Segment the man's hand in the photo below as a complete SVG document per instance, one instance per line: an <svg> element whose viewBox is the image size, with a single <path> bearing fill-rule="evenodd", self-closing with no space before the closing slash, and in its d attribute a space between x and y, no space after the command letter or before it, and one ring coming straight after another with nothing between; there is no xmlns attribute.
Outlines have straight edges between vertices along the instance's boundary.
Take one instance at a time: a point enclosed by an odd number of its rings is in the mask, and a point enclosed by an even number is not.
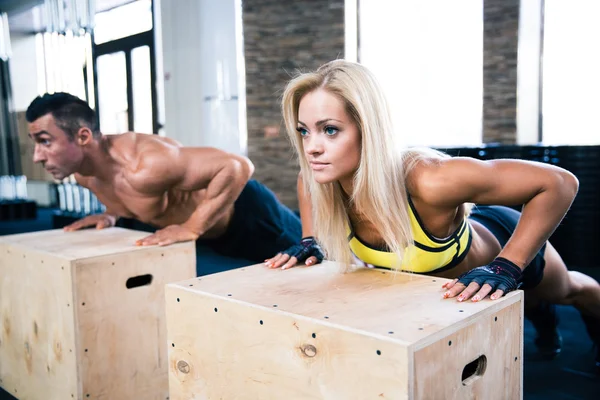
<svg viewBox="0 0 600 400"><path fill-rule="evenodd" d="M64 227L63 229L68 232L75 231L87 227L94 226L98 229L102 229L114 226L117 218L115 216L108 214L97 214L88 216L73 223Z"/></svg>
<svg viewBox="0 0 600 400"><path fill-rule="evenodd" d="M157 231L153 234L137 241L135 244L139 246L157 245L164 246L179 242L193 241L197 239L199 235L192 231L180 225L171 225Z"/></svg>

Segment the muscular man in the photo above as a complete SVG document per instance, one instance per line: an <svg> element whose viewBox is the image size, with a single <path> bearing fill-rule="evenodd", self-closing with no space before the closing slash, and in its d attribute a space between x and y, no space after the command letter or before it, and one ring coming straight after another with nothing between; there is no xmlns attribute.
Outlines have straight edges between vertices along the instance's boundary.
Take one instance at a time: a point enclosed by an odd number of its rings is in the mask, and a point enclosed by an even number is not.
<svg viewBox="0 0 600 400"><path fill-rule="evenodd" d="M42 163L47 171L56 179L60 180L73 174L79 184L90 189L106 207L106 213L86 217L66 227L66 232L92 226L100 229L115 225L119 217L132 218L157 228L154 233L138 241L137 245L165 245L184 241L199 240L220 254L260 262L301 240L301 226L299 218L279 202L269 189L250 178L254 170L253 165L247 158L213 148L183 147L174 140L158 136L130 132L116 135L104 135L100 132L95 113L83 100L66 93L55 93L37 97L29 106L26 115L29 126L29 136L35 141L34 162Z"/></svg>

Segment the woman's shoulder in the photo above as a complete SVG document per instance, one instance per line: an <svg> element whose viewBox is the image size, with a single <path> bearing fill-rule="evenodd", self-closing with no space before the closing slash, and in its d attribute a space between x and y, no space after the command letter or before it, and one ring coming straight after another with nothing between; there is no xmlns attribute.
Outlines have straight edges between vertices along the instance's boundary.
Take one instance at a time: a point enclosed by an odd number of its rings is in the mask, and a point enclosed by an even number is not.
<svg viewBox="0 0 600 400"><path fill-rule="evenodd" d="M459 183L453 175L447 173L445 166L451 158L441 153L419 152L414 151L408 151L404 158L405 183L408 193L412 198L416 198L426 203L434 205L450 190L456 190L456 187Z"/></svg>

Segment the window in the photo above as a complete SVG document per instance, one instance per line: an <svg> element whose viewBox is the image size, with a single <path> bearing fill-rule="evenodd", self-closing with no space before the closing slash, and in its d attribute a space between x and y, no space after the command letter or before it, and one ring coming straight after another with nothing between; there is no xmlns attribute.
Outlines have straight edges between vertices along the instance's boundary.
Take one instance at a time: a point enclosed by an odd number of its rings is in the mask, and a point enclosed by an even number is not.
<svg viewBox="0 0 600 400"><path fill-rule="evenodd" d="M412 1L379 0L364 0L359 2L359 61L375 73L386 91L395 127L404 145L420 145L442 147L480 145L482 141L483 63L483 0L463 1L432 0Z"/></svg>
<svg viewBox="0 0 600 400"><path fill-rule="evenodd" d="M545 1L543 58L542 105L543 126L542 139L545 145L575 145L600 144L600 121L598 117L600 108L600 48L597 41L600 36L600 25L597 21L600 17L600 3L596 0Z"/></svg>
<svg viewBox="0 0 600 400"><path fill-rule="evenodd" d="M131 53L133 112L134 122L133 127L134 131L142 133L153 133L152 99L151 82L152 84L151 73L151 65L150 60L151 56L149 46L141 46L134 48Z"/></svg>
<svg viewBox="0 0 600 400"><path fill-rule="evenodd" d="M157 103L154 50L154 34L152 22L152 0L138 0L96 15L94 55L97 80L97 106L101 130L105 133L120 133L128 131L151 134L158 131L156 108Z"/></svg>
<svg viewBox="0 0 600 400"><path fill-rule="evenodd" d="M138 0L132 2L95 15L94 40L95 44L100 44L152 30L153 26L152 0Z"/></svg>
<svg viewBox="0 0 600 400"><path fill-rule="evenodd" d="M99 56L96 61L98 93L98 111L100 128L103 133L109 134L126 132L128 129L128 107L126 61L125 52L119 51Z"/></svg>
<svg viewBox="0 0 600 400"><path fill-rule="evenodd" d="M88 80L92 79L91 72L87 67L91 61L89 57L92 45L90 35L75 36L69 31L64 34L52 33L38 33L35 37L36 49L38 94L51 93L63 91L70 93L82 99L94 99L88 84Z"/></svg>

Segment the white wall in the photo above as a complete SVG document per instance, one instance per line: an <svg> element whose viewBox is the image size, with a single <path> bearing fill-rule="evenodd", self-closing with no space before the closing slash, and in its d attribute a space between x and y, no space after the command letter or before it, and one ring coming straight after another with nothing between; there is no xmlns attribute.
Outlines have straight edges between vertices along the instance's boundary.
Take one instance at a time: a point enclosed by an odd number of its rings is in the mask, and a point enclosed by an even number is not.
<svg viewBox="0 0 600 400"><path fill-rule="evenodd" d="M36 51L36 39L35 35L19 35L11 34L12 57L9 59L9 63L11 82L13 93L14 106L16 111L25 111L30 103L38 94L38 73Z"/></svg>
<svg viewBox="0 0 600 400"><path fill-rule="evenodd" d="M164 104L158 104L165 112L158 117L164 126L163 135L173 138L188 146L212 146L237 153L246 154L246 149L245 106L245 88L239 89L243 84L243 55L241 37L240 0L178 0L176 8L168 0L156 2L156 21L158 64L159 93L164 90Z"/></svg>
<svg viewBox="0 0 600 400"><path fill-rule="evenodd" d="M163 80L164 92L164 118L161 122L164 126L163 134L181 142L185 145L195 145L200 142L201 110L200 78L201 62L197 50L200 44L200 29L197 18L200 8L199 2L194 0L180 0L177 7L173 7L172 3L167 0L160 0L155 2L155 28L160 35L155 39L158 44L158 48L162 47L162 53L157 58L157 64L162 64L162 76L157 74L157 79Z"/></svg>

